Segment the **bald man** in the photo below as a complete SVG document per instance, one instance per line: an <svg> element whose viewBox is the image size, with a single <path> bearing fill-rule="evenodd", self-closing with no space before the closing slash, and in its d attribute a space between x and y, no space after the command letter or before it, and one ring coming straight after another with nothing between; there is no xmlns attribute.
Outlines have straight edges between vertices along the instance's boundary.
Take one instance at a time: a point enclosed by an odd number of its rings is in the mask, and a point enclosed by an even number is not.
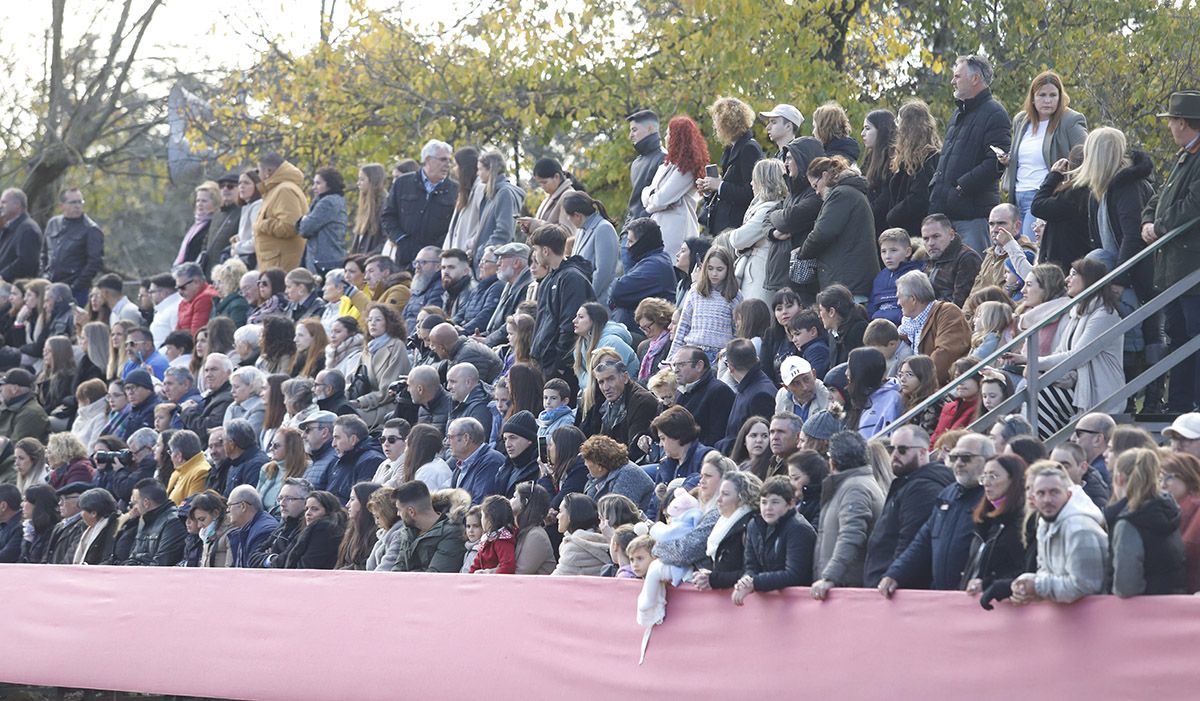
<svg viewBox="0 0 1200 701"><path fill-rule="evenodd" d="M1011 262L1015 271L1023 280L1027 277L1037 253L1037 248L1030 240L1021 236L1021 223L1020 212L1014 204L1002 203L991 210L988 219L989 234L991 244L983 255L980 271L971 290L971 294L990 286L1003 287L1005 282L1006 262Z"/></svg>
<svg viewBox="0 0 1200 701"><path fill-rule="evenodd" d="M487 436L491 436L493 419L488 404L490 398L480 381L480 376L475 366L469 363L460 363L451 367L447 374L446 388L453 402L448 421L466 417L476 418L483 427Z"/></svg>
<svg viewBox="0 0 1200 701"><path fill-rule="evenodd" d="M418 406L418 422L436 426L444 435L450 412L453 407L453 401L446 389L441 386L437 371L427 364L413 368L408 377L408 389L412 403Z"/></svg>
<svg viewBox="0 0 1200 701"><path fill-rule="evenodd" d="M491 385L499 375L503 366L501 358L489 347L475 340L461 336L452 324L443 323L434 327L429 334L429 346L441 359L450 361L452 365L468 363L474 366L483 381Z"/></svg>

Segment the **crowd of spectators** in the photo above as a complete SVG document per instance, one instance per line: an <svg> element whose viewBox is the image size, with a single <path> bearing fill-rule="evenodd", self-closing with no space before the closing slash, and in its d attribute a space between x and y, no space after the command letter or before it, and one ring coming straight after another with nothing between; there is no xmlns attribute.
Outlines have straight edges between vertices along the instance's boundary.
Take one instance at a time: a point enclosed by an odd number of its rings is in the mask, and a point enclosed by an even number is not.
<svg viewBox="0 0 1200 701"><path fill-rule="evenodd" d="M168 272L136 282L103 271L104 235L76 187L61 192L61 213L40 228L17 188L0 195L0 562L573 575L666 579L729 592L738 606L752 593L806 585L818 600L837 587L958 589L992 602L1073 601L1083 596L1193 593L1200 590L1200 427L1195 356L1127 402L1111 401L1127 379L1200 331L1200 295L1185 295L1122 336L1105 332L1200 264L1200 92L1175 93L1164 116L1181 151L1161 184L1148 157L1111 126L1090 129L1055 72L1037 74L1013 116L991 96L992 66L983 56L964 56L953 67L955 110L944 132L921 100L868 113L857 141L841 105L817 105L808 136L800 109L785 103L759 113L739 98L721 97L710 106L711 127L725 149L713 159L697 121L642 110L629 116L631 197L619 224L559 161L542 157L533 166L534 193L521 188L504 154L432 140L390 180L379 163L359 168L353 221L342 172L320 167L310 180L279 153L195 188L195 214ZM976 428L978 420L1024 388L1034 353L1039 371L1070 370L1038 391L1037 401ZM1191 223L1161 250L1103 289L1096 283L1159 237ZM1133 411L1174 414L1162 439L1112 417ZM997 355L1017 334L1049 320L1026 344ZM755 140L755 121L764 121L770 154ZM1069 442L1046 441L1071 425ZM953 379L952 394L931 401Z"/></svg>

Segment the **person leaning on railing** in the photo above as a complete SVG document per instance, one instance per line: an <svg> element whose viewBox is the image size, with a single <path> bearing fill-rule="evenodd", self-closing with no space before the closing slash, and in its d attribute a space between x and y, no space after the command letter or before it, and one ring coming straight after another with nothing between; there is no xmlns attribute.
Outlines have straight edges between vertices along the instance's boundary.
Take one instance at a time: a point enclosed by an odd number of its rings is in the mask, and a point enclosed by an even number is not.
<svg viewBox="0 0 1200 701"><path fill-rule="evenodd" d="M1123 366L1123 336L1117 335L1109 339L1098 353L1076 367L1060 380L1038 391L1038 431L1041 438L1048 438L1068 423L1076 413L1092 410L1111 413L1122 410L1122 402L1113 402L1096 407L1097 403L1111 395L1125 384ZM1049 371L1060 363L1070 362L1074 354L1096 343L1100 336L1120 322L1120 317L1116 311L1116 290L1110 285L1097 292L1094 297L1075 305L1065 318L1059 340L1052 353L1039 359L1039 368ZM1076 299L1108 273L1105 266L1091 257L1074 261L1066 280L1068 296ZM1005 356L1007 362L1023 364L1027 358L1019 354L1009 354Z"/></svg>

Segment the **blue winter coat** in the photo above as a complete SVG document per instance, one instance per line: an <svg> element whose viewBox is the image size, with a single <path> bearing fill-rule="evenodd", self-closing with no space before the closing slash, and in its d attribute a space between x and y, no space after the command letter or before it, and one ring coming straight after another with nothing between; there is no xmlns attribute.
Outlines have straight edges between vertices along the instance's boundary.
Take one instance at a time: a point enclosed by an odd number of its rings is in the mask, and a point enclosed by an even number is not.
<svg viewBox="0 0 1200 701"><path fill-rule="evenodd" d="M760 367L754 367L742 380L736 389L735 396L726 426L725 437L717 443L716 448L726 455L731 453L738 434L743 423L752 416L771 417L774 413L776 387L766 375Z"/></svg>
<svg viewBox="0 0 1200 701"><path fill-rule="evenodd" d="M974 533L972 514L982 495L982 486L974 486L966 490L955 481L940 492L930 516L913 541L888 568L885 576L892 578L903 588L929 588L937 590L958 590Z"/></svg>
<svg viewBox="0 0 1200 701"><path fill-rule="evenodd" d="M872 438L903 413L904 402L900 392L898 381L893 378L889 378L869 396L867 405L861 413L858 426L859 433L866 439Z"/></svg>
<svg viewBox="0 0 1200 701"><path fill-rule="evenodd" d="M867 308L868 317L872 320L880 318L888 319L898 326L901 322L902 312L897 302L897 294L896 281L902 275L913 270L923 270L923 263L911 260L902 262L895 271L884 268L877 274L873 282L872 289Z"/></svg>
<svg viewBox="0 0 1200 701"><path fill-rule="evenodd" d="M504 285L501 281L494 275L476 282L469 292L469 296L459 304L453 319L454 323L462 329L464 334L469 335L485 331L493 313L498 305Z"/></svg>
<svg viewBox="0 0 1200 701"><path fill-rule="evenodd" d="M230 567L251 567L250 556L272 533L278 526L278 521L268 513L260 511L250 523L243 527L230 529L227 534L230 554Z"/></svg>
<svg viewBox="0 0 1200 701"><path fill-rule="evenodd" d="M634 312L638 304L645 298L656 297L674 301L676 283L672 262L665 250L660 248L627 267L625 274L614 280L609 291L609 305L614 310L612 320L622 324L631 331L638 328L634 318Z"/></svg>
<svg viewBox="0 0 1200 701"><path fill-rule="evenodd" d="M334 464L330 473L327 490L337 496L342 503L348 501L352 487L359 482L371 480L379 465L385 458L378 440L373 437L368 437L359 442L355 447L340 457Z"/></svg>
<svg viewBox="0 0 1200 701"><path fill-rule="evenodd" d="M489 495L500 493L496 478L507 462L505 456L485 443L474 453L455 467L453 477L453 487L465 489L471 494L473 504L478 505Z"/></svg>

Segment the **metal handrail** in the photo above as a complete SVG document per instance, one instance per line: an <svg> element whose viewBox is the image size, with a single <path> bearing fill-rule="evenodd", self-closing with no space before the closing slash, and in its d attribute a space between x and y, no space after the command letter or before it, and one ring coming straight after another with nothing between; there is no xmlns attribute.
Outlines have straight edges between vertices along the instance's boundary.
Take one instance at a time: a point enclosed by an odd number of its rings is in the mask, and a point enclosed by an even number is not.
<svg viewBox="0 0 1200 701"><path fill-rule="evenodd" d="M884 427L877 435L884 436L909 423L930 407L941 402L963 382L976 377L977 373L1014 348L1018 348L1030 338L1035 337L1044 328L1060 321L1063 316L1079 305L1089 301L1103 289L1184 232L1200 223L1199 216L1160 237L1086 289L1067 304L1035 325L1003 344L972 367ZM1036 341L1030 345L1027 357L1027 373L1032 381L1027 381L1026 392L1027 412L1031 424L1036 424L1036 398L1040 383L1037 367L1037 345ZM1020 404L1020 394L1015 394L983 418L988 418L1007 405L1009 410ZM1054 368L1051 373L1063 368L1056 378L1060 378L1076 365L1076 359L1072 357L1064 361ZM1180 293L1163 302L1162 306L1177 297ZM1166 290L1154 300L1165 296ZM1174 291L1178 284L1167 291Z"/></svg>

